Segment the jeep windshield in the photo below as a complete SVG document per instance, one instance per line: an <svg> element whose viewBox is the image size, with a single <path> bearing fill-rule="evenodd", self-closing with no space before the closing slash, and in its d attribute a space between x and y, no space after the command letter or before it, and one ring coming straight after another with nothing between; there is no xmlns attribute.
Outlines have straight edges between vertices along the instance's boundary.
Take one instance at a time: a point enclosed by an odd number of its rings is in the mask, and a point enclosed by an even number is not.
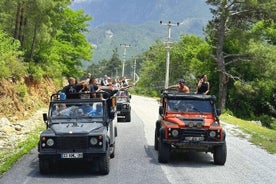
<svg viewBox="0 0 276 184"><path fill-rule="evenodd" d="M128 92L129 91L118 91L116 95L117 97L117 102L121 103L124 102L128 102L128 97L129 99Z"/></svg>
<svg viewBox="0 0 276 184"><path fill-rule="evenodd" d="M170 100L169 99L167 108L168 112L179 113L184 113L189 112L193 113L197 112L202 113L213 113L214 111L213 106L211 101L195 100Z"/></svg>
<svg viewBox="0 0 276 184"><path fill-rule="evenodd" d="M53 120L51 121L55 122L55 120L66 119L66 121L69 119L82 119L82 122L86 122L97 121L103 121L104 116L103 103L104 102L88 102L90 101L82 102L69 102L63 101L65 102L59 102L51 103L50 109L49 112L49 117Z"/></svg>
<svg viewBox="0 0 276 184"><path fill-rule="evenodd" d="M128 101L128 97L118 97L117 99L117 103L129 102Z"/></svg>

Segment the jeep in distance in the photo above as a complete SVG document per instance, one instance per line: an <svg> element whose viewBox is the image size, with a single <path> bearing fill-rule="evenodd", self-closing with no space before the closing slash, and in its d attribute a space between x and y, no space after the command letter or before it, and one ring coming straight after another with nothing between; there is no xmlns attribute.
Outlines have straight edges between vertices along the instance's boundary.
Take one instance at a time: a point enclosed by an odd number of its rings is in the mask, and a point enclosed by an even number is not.
<svg viewBox="0 0 276 184"><path fill-rule="evenodd" d="M226 134L221 125L218 117L220 114L220 110L216 109L215 104L216 96L195 94L173 93L164 91L161 96L161 104L159 108L159 112L160 118L157 120L155 130L155 139L154 144L155 150L158 150L158 159L160 163L167 163L170 159L170 154L172 150L174 150L208 152L212 152L215 165L224 165L226 161L227 151L225 138Z"/></svg>
<svg viewBox="0 0 276 184"><path fill-rule="evenodd" d="M115 112L116 97L109 93L105 92L101 92L102 94L97 96L103 96L106 98L90 98L90 94L79 94L80 98L62 100L60 97L62 93L53 94L50 101L48 114L43 114L43 118L46 124L46 130L41 133L38 148L39 165L40 171L43 174L51 172L55 169L56 164L60 162L81 162L91 164L97 164L98 169L101 174L109 174L109 166L110 158L113 158L115 153L115 143L116 125L113 121Z"/></svg>
<svg viewBox="0 0 276 184"><path fill-rule="evenodd" d="M131 96L127 90L120 90L122 91L118 91L116 95L117 97L117 122L130 122L131 120L131 107L130 102Z"/></svg>

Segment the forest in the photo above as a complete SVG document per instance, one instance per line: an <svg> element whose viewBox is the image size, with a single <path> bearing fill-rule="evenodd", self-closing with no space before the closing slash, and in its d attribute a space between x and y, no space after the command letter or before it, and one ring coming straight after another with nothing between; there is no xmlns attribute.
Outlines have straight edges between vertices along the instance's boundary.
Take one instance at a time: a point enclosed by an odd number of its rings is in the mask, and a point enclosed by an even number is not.
<svg viewBox="0 0 276 184"><path fill-rule="evenodd" d="M180 79L185 79L190 89L194 92L197 75L206 74L211 85L211 94L217 95L218 107L228 113L246 119L261 121L262 125L271 128L276 128L276 59L275 55L276 47L276 0L205 0L211 8L212 17L204 29L204 38L189 34L181 35L180 41L170 43L170 64L169 83L174 84ZM122 62L119 58L117 48L112 48L113 54L111 59L106 59L98 63L93 63L84 71L82 67L82 61L91 61L94 50L85 36L88 31L88 21L94 19L82 10L73 10L69 8L71 0L2 0L0 4L0 66L2 70L0 74L1 80L19 81L26 76L30 76L34 80L38 82L46 77L55 81L70 76L81 78L85 72L91 72L96 76L102 76L106 74L115 76L120 71ZM153 96L158 96L164 85L166 62L167 44L158 39L148 50L132 59L126 63L126 72L129 78L132 77L133 61L137 62L136 72L139 76L139 81L134 89L136 93ZM25 95L24 91L20 94Z"/></svg>

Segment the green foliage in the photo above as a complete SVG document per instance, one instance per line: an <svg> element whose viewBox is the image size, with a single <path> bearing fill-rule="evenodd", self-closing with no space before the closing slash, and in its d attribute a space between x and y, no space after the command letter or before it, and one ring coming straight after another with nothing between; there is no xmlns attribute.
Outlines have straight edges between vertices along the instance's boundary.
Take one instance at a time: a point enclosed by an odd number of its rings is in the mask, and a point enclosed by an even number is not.
<svg viewBox="0 0 276 184"><path fill-rule="evenodd" d="M202 38L191 35L184 35L181 37L181 41L172 44L172 48L170 52L171 55L170 60L170 77L169 81L170 85L176 83L180 79L185 79L187 84L190 88L191 92L195 91L196 83L197 81L196 76L204 74L210 75L213 71L211 63L210 53L211 51L208 45ZM160 82L165 80L166 56L166 49L162 42L157 42L156 45L152 46L149 51L145 52L143 56L143 62L141 65L140 75L140 79L138 83L138 87L143 88L150 90L160 91L160 89L164 87L164 82Z"/></svg>
<svg viewBox="0 0 276 184"><path fill-rule="evenodd" d="M113 54L110 60L111 61L109 61L104 64L102 64L100 65L106 67L101 69L104 73L101 74L107 74L108 76L115 77L116 74L118 75L116 77L119 76L118 70L121 68L121 64L122 62L119 57L118 50L116 47L113 51Z"/></svg>
<svg viewBox="0 0 276 184"><path fill-rule="evenodd" d="M249 141L265 149L269 152L273 154L274 153L276 153L276 129L272 130L265 127L262 127L255 122L250 121L246 121L235 117L225 113L222 116L221 114L221 119L225 122L236 125L240 129L245 133L251 135L250 139Z"/></svg>
<svg viewBox="0 0 276 184"><path fill-rule="evenodd" d="M0 64L3 69L1 76L12 76L16 75L19 77L24 75L25 73L23 64L15 64L19 62L18 55L23 56L22 60L26 61L29 74L39 80L44 76L51 77L61 77L61 75L71 76L71 75L76 77L82 74L82 60L91 60L92 54L92 47L88 42L84 34L87 30L88 24L86 23L92 19L90 16L84 14L83 10L73 11L67 7L72 2L68 0L49 0L45 1L41 0L12 0L8 1L0 1L0 25L3 25L3 29L7 35L13 35L14 41L9 44L5 43L3 49L0 45L0 49L5 51L12 46L14 51L20 50L25 52L1 56L0 57ZM8 63L14 67L12 69L17 70L15 74L7 65Z"/></svg>
<svg viewBox="0 0 276 184"><path fill-rule="evenodd" d="M20 44L19 42L10 37L5 33L1 30L0 31L0 66L1 70L0 74L0 78L4 78L15 77L13 78L18 79L25 73L25 69L24 65L19 58L22 54L23 53L19 50Z"/></svg>
<svg viewBox="0 0 276 184"><path fill-rule="evenodd" d="M19 84L17 88L17 93L18 93L20 98L23 98L27 95L28 91L27 86L25 85Z"/></svg>
<svg viewBox="0 0 276 184"><path fill-rule="evenodd" d="M19 159L24 155L30 152L33 148L37 146L37 144L39 137L39 133L42 129L42 125L41 127L38 127L36 131L29 134L25 140L23 140L16 145L14 149L8 149L4 152L0 154L0 175L1 175L5 172Z"/></svg>

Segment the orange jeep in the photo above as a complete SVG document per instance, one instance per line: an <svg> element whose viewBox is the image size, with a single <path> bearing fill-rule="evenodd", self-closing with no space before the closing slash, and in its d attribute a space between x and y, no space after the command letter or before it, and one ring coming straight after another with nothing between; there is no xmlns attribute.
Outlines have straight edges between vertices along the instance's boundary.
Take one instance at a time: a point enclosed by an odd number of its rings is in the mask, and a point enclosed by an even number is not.
<svg viewBox="0 0 276 184"><path fill-rule="evenodd" d="M219 109L216 109L215 105L216 97L212 95L173 93L165 91L161 96L161 104L159 108L160 119L156 121L155 136L155 140L154 144L155 150L158 150L158 162L165 163L169 162L171 149L180 149L186 151L192 151L209 152L213 153L214 163L217 165L225 165L227 154L226 142L225 140L226 134L221 125L218 117L221 113Z"/></svg>

